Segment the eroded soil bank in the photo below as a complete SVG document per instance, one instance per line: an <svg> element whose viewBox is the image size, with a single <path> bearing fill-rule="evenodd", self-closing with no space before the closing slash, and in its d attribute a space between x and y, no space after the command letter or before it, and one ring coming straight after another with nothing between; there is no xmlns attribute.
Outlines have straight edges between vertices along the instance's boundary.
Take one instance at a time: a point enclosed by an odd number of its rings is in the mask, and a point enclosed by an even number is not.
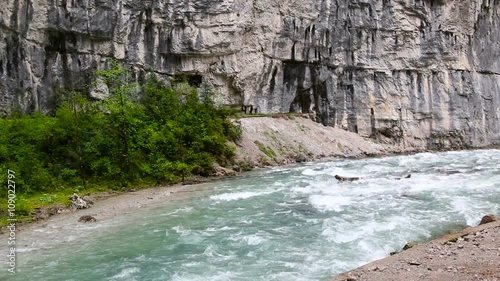
<svg viewBox="0 0 500 281"><path fill-rule="evenodd" d="M237 121L243 128L243 138L236 143L238 161L241 165L254 166L271 166L288 164L292 163L342 157L354 158L370 156L379 156L400 153L409 153L422 151L422 147L403 142L396 144L384 143L384 140L377 140L365 138L357 134L338 128L324 126L310 119L308 115L300 116L289 116L285 115L278 117L266 117L244 118Z"/></svg>

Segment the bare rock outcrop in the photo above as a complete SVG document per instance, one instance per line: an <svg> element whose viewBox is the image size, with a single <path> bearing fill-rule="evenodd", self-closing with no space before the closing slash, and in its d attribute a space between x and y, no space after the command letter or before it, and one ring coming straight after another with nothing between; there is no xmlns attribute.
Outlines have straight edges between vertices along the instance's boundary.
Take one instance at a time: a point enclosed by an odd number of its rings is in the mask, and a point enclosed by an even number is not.
<svg viewBox="0 0 500 281"><path fill-rule="evenodd" d="M167 0L147 1L123 0L90 1L44 0L5 0L0 13L0 107L7 115L14 104L28 112L35 110L50 111L53 106L54 88L60 86L77 90L80 85L91 84L92 71L106 67L112 57L132 68L136 80L143 81L151 71L166 79L182 75L195 85L205 82L212 83L221 94L219 103L247 106L258 112L299 112L312 114L317 121L401 146L431 149L478 147L500 143L500 61L495 59L500 52L500 3L492 0L345 0L287 0L281 1L259 0L223 0L217 1ZM104 85L98 83L91 87L83 87L95 98L105 97L108 93Z"/></svg>

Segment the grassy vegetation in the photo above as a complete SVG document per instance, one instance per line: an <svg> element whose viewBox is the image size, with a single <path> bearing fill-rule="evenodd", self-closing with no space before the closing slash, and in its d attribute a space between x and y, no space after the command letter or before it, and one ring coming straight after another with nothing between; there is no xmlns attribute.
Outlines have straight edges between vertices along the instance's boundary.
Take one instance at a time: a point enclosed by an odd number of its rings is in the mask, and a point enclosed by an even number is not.
<svg viewBox="0 0 500 281"><path fill-rule="evenodd" d="M262 143L258 141L255 141L255 143L258 147L261 152L262 152L267 156L272 159L275 159L277 155L276 155L275 151L271 148L266 146Z"/></svg>
<svg viewBox="0 0 500 281"><path fill-rule="evenodd" d="M7 170L15 171L16 199L16 214L19 219L27 218L36 207L57 203L67 204L68 196L74 192L83 193L112 189L119 190L140 186L174 183L193 175L209 176L213 171L215 161L223 166L231 161L235 148L227 145L228 141L239 139L242 130L229 121L230 111L217 107L211 99L212 91L204 91L200 96L196 89L184 83L174 83L172 87L166 87L158 80L152 79L140 87L130 82L128 71L114 62L110 69L96 72L97 76L106 83L112 95L104 101L92 101L85 94L69 92L62 93L56 112L52 117L37 113L30 115L19 115L0 120L0 181L7 183ZM5 221L7 213L7 199L0 202L0 220ZM4 187L0 192L1 198L7 198L7 191Z"/></svg>
<svg viewBox="0 0 500 281"><path fill-rule="evenodd" d="M302 124L296 121L295 121L297 125L302 132L306 132L306 127Z"/></svg>
<svg viewBox="0 0 500 281"><path fill-rule="evenodd" d="M277 135L275 131L273 130L268 130L264 132L264 136L267 138L271 141L277 144L279 144L279 140Z"/></svg>

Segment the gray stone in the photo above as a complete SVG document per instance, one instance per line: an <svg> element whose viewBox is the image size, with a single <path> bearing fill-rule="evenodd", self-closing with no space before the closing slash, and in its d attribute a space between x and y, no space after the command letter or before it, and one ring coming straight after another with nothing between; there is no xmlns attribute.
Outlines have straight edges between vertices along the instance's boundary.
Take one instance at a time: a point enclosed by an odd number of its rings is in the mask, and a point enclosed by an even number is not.
<svg viewBox="0 0 500 281"><path fill-rule="evenodd" d="M92 86L90 93L90 97L91 97L97 100L103 100L109 97L110 95L109 89L107 85L103 80L98 78Z"/></svg>

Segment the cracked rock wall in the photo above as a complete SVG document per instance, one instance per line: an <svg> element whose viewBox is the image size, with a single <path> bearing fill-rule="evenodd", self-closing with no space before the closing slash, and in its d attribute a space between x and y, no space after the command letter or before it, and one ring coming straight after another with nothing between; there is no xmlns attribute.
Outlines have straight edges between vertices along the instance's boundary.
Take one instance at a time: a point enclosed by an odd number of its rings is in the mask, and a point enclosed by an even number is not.
<svg viewBox="0 0 500 281"><path fill-rule="evenodd" d="M491 0L212 0L3 0L0 15L0 106L6 115L14 104L26 111L38 110L49 111L53 103L55 86L71 88L90 83L93 70L105 67L111 57L128 64L139 82L151 71L165 78L181 74L198 83L204 81L213 84L221 94L218 98L221 103L235 105L250 105L258 112L297 112L310 113L320 122L412 148L454 148L500 144L500 0ZM101 87L96 96L104 94Z"/></svg>

